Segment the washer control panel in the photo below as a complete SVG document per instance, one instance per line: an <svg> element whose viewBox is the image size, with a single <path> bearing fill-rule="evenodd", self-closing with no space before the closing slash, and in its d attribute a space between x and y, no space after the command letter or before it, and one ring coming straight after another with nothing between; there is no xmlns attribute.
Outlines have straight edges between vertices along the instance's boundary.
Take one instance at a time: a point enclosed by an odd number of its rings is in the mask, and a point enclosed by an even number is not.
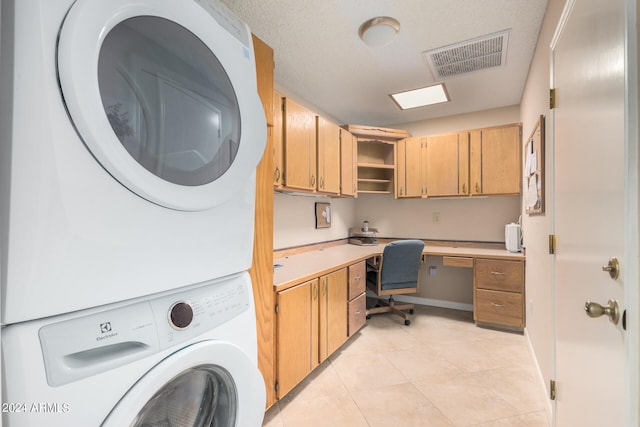
<svg viewBox="0 0 640 427"><path fill-rule="evenodd" d="M91 310L89 314L78 316L73 314L60 316L60 321L43 326L38 333L43 354L48 385L58 386L118 367L211 332L217 327L235 318L252 307L252 291L250 277L245 273L217 280L186 290L165 294L148 300L144 300L106 310Z"/></svg>

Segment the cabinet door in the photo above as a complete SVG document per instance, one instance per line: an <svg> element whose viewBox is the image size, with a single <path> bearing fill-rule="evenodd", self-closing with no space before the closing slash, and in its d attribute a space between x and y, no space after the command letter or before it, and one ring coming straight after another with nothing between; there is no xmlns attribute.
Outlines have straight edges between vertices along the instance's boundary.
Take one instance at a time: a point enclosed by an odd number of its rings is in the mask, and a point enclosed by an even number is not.
<svg viewBox="0 0 640 427"><path fill-rule="evenodd" d="M405 157L406 189L406 193L408 197L420 197L423 195L422 188L422 159L421 148L422 139L418 137L415 137L406 139Z"/></svg>
<svg viewBox="0 0 640 427"><path fill-rule="evenodd" d="M306 108L285 97L283 101L284 109L284 151L286 187L307 190L316 190L316 123L315 114Z"/></svg>
<svg viewBox="0 0 640 427"><path fill-rule="evenodd" d="M520 165L521 161L520 154L520 126L515 126L495 128L482 131L482 188L483 194L516 194L520 193Z"/></svg>
<svg viewBox="0 0 640 427"><path fill-rule="evenodd" d="M318 364L317 350L318 334L317 324L318 306L318 279L310 281L277 293L277 302L278 311L277 320L277 362L278 398L283 397L294 387Z"/></svg>
<svg viewBox="0 0 640 427"><path fill-rule="evenodd" d="M513 125L470 131L470 172L471 194L495 195L506 194L519 194L521 190L521 134L519 125Z"/></svg>
<svg viewBox="0 0 640 427"><path fill-rule="evenodd" d="M423 172L422 157L422 138L417 137L403 139L397 142L397 162L396 169L397 188L396 195L399 198L414 197L421 197L423 194L423 180L422 176Z"/></svg>
<svg viewBox="0 0 640 427"><path fill-rule="evenodd" d="M319 337L319 352L320 362L324 361L327 357L337 350L347 339L347 269L345 268L320 278Z"/></svg>
<svg viewBox="0 0 640 427"><path fill-rule="evenodd" d="M349 132L340 128L341 165L341 195L355 197L357 194L357 190L356 186L357 178L356 151L356 146L355 137Z"/></svg>
<svg viewBox="0 0 640 427"><path fill-rule="evenodd" d="M458 195L470 195L470 187L469 189L470 182L469 175L470 177L469 161L470 157L469 132L462 132L458 134Z"/></svg>
<svg viewBox="0 0 640 427"><path fill-rule="evenodd" d="M338 125L322 117L317 116L317 180L316 187L318 191L325 193L336 194L340 194L340 129Z"/></svg>
<svg viewBox="0 0 640 427"><path fill-rule="evenodd" d="M470 195L478 195L482 194L482 130L474 130L469 132L470 151L469 155L470 187Z"/></svg>
<svg viewBox="0 0 640 427"><path fill-rule="evenodd" d="M285 184L284 179L284 151L283 128L284 124L283 117L283 96L278 92L274 90L273 101L273 144L273 183L274 187L279 188Z"/></svg>
<svg viewBox="0 0 640 427"><path fill-rule="evenodd" d="M458 169L459 163L458 152L459 148L458 143L458 133L444 135L430 136L427 141L428 158L427 171L427 179L428 185L427 192L428 196L453 196L458 195Z"/></svg>
<svg viewBox="0 0 640 427"><path fill-rule="evenodd" d="M395 191L396 198L402 198L406 197L406 139L402 139L396 143L395 155L397 160L395 173L396 189L396 193Z"/></svg>

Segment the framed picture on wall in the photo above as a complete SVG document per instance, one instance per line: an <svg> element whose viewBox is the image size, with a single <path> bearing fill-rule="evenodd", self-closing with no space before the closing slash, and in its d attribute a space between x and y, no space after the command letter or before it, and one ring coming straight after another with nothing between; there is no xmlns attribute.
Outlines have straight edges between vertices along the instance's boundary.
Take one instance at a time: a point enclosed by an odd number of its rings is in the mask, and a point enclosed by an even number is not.
<svg viewBox="0 0 640 427"><path fill-rule="evenodd" d="M319 203L315 203L315 211L316 225L316 229L321 228L329 228L331 225L331 207L330 203L321 203L317 202Z"/></svg>

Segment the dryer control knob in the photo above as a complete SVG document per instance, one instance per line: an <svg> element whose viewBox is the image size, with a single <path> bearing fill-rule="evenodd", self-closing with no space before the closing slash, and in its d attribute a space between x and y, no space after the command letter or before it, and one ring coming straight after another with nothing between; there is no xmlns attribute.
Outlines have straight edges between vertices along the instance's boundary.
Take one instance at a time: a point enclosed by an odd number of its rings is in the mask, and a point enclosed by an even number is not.
<svg viewBox="0 0 640 427"><path fill-rule="evenodd" d="M169 312L169 322L174 329L181 330L186 329L191 323L193 319L193 309L188 302L181 301L174 304L171 308Z"/></svg>

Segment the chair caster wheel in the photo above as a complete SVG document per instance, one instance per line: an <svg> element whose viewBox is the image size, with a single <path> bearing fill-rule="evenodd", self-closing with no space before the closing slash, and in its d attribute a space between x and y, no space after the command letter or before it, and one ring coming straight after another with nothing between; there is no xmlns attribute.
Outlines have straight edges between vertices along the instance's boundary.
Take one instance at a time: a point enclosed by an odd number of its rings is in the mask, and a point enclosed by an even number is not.
<svg viewBox="0 0 640 427"><path fill-rule="evenodd" d="M366 319L368 320L371 319L372 315L366 315Z"/></svg>
<svg viewBox="0 0 640 427"><path fill-rule="evenodd" d="M413 315L414 313L414 309L410 309L409 312L409 314Z"/></svg>
<svg viewBox="0 0 640 427"><path fill-rule="evenodd" d="M406 326L409 326L411 322L410 320L405 320L404 323Z"/></svg>

